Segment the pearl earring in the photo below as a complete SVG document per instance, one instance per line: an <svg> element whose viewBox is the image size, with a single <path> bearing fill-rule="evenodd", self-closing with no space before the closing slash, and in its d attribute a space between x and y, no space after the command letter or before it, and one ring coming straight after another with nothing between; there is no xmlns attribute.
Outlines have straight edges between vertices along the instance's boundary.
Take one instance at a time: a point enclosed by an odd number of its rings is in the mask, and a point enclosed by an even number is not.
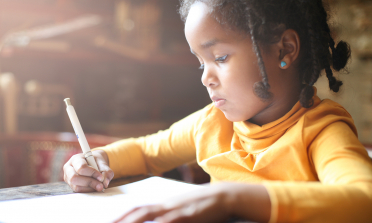
<svg viewBox="0 0 372 223"><path fill-rule="evenodd" d="M288 64L286 62L282 61L281 62L281 66L282 68L286 66Z"/></svg>

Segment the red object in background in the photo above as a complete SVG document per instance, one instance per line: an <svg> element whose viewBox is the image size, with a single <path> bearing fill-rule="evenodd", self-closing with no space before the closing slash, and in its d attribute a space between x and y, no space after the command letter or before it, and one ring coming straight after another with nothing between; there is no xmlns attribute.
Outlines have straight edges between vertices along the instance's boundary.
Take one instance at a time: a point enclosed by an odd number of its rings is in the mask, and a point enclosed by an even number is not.
<svg viewBox="0 0 372 223"><path fill-rule="evenodd" d="M26 185L63 181L63 166L73 154L81 153L81 148L74 133L20 133L20 134L8 136L0 136L0 188L21 186ZM88 135L86 137L91 148L103 146L118 140L118 138L96 135Z"/></svg>

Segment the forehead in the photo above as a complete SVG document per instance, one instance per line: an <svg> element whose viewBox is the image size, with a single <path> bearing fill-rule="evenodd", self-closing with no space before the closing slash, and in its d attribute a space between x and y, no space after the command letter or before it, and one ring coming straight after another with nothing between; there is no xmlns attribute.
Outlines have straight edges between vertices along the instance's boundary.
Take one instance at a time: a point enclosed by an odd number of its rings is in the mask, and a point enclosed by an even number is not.
<svg viewBox="0 0 372 223"><path fill-rule="evenodd" d="M196 2L191 6L185 25L185 34L190 46L195 47L195 44L198 44L198 47L203 45L205 43L213 41L222 42L231 42L238 39L236 38L241 35L237 32L227 28L218 23L215 18L211 15L210 10L206 4L201 2Z"/></svg>

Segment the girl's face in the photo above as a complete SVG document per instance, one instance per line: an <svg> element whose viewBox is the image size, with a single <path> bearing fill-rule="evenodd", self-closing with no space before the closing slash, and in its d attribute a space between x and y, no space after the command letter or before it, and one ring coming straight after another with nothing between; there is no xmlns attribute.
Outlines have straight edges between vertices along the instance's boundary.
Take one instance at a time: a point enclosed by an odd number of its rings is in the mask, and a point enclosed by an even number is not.
<svg viewBox="0 0 372 223"><path fill-rule="evenodd" d="M185 35L192 52L199 60L203 69L202 80L203 85L207 88L209 94L215 106L223 112L227 119L233 122L249 120L253 122L268 108L271 103L263 101L255 95L253 89L254 83L258 82L262 80L257 63L257 58L252 48L252 43L249 36L239 34L239 32L224 28L213 17L209 15L209 9L204 3L198 2L191 7L185 26ZM271 63L276 63L276 60L268 55L262 54L268 74Z"/></svg>

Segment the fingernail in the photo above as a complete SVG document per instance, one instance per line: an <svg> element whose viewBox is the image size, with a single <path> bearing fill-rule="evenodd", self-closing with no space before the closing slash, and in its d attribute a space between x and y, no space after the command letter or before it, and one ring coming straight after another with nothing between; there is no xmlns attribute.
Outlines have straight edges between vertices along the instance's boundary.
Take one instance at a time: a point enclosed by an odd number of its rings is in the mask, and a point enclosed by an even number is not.
<svg viewBox="0 0 372 223"><path fill-rule="evenodd" d="M103 176L98 176L97 179L98 180L101 182L103 181Z"/></svg>
<svg viewBox="0 0 372 223"><path fill-rule="evenodd" d="M97 192L98 191L102 191L103 188L102 188L101 184L98 184L96 187Z"/></svg>
<svg viewBox="0 0 372 223"><path fill-rule="evenodd" d="M110 181L106 178L104 182L105 188L108 188L109 182Z"/></svg>

